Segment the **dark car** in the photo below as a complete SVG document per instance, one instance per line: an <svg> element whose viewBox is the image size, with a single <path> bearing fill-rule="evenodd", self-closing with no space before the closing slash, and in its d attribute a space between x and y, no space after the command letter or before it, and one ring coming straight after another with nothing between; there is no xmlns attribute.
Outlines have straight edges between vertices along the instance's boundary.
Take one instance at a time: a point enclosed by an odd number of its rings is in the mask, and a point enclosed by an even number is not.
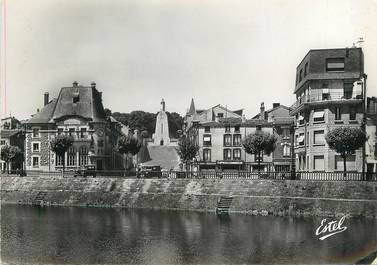
<svg viewBox="0 0 377 265"><path fill-rule="evenodd" d="M162 176L161 167L159 166L141 166L139 172L138 170L137 177L140 178L161 178Z"/></svg>
<svg viewBox="0 0 377 265"><path fill-rule="evenodd" d="M74 176L80 176L84 177L91 176L96 177L96 169L94 165L86 165L81 167L76 171Z"/></svg>

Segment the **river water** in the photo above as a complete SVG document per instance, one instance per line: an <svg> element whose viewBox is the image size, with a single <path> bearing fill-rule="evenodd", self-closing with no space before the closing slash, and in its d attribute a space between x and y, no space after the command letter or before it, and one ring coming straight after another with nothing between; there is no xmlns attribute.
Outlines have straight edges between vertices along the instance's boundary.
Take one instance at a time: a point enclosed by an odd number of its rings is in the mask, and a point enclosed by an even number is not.
<svg viewBox="0 0 377 265"><path fill-rule="evenodd" d="M377 221L373 219L345 219L343 225L348 229L321 241L315 234L315 230L320 224L322 218L297 218L287 217L232 215L228 218L219 218L214 213L180 212L149 210L141 210L59 207L41 207L4 205L1 208L1 258L3 263L14 264L111 264L115 263L122 264L128 263L139 264L248 264L253 263L266 264L277 263L281 264L324 263L351 263L377 250Z"/></svg>

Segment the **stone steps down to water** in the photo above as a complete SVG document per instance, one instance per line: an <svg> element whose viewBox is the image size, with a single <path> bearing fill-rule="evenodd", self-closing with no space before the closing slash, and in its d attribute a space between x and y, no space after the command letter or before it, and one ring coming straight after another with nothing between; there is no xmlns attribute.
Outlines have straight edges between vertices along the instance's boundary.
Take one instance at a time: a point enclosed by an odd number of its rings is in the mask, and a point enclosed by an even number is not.
<svg viewBox="0 0 377 265"><path fill-rule="evenodd" d="M364 216L373 217L377 216L377 183L373 182L310 181L286 180L242 180L214 179L130 179L114 178L30 177L1 177L1 189L2 203L9 203L32 204L39 199L43 200L44 205L63 205L146 208L196 210L203 211L215 211L218 200L221 196L227 196L234 197L228 211L233 212L241 212L254 214L265 213L280 215L317 215L326 216L348 214L352 216Z"/></svg>

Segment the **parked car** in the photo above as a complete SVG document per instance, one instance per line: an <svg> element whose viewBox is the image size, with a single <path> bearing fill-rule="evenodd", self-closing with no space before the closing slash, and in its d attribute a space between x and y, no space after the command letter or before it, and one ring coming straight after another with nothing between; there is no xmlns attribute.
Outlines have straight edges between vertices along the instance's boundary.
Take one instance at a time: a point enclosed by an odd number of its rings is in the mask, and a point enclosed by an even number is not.
<svg viewBox="0 0 377 265"><path fill-rule="evenodd" d="M96 169L94 165L88 165L84 166L81 166L75 173L74 177L79 176L85 177L90 176L96 177Z"/></svg>
<svg viewBox="0 0 377 265"><path fill-rule="evenodd" d="M161 167L159 166L141 166L139 172L138 170L137 177L140 178L161 178L162 176Z"/></svg>

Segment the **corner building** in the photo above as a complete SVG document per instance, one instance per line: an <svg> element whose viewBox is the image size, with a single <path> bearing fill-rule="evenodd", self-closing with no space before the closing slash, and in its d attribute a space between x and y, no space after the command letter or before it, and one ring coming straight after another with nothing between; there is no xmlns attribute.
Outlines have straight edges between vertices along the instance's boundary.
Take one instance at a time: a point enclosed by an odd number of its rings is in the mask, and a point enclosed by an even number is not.
<svg viewBox="0 0 377 265"><path fill-rule="evenodd" d="M340 49L330 49L310 50L297 67L294 93L297 101L292 105L290 114L295 117L295 149L296 169L303 171L324 171L328 172L343 171L342 158L335 152L329 148L325 140L325 136L328 131L340 126L358 127L362 129L363 115L363 93L365 81L363 52L361 48L342 48ZM347 159L347 171L362 171L362 151L361 149Z"/></svg>

